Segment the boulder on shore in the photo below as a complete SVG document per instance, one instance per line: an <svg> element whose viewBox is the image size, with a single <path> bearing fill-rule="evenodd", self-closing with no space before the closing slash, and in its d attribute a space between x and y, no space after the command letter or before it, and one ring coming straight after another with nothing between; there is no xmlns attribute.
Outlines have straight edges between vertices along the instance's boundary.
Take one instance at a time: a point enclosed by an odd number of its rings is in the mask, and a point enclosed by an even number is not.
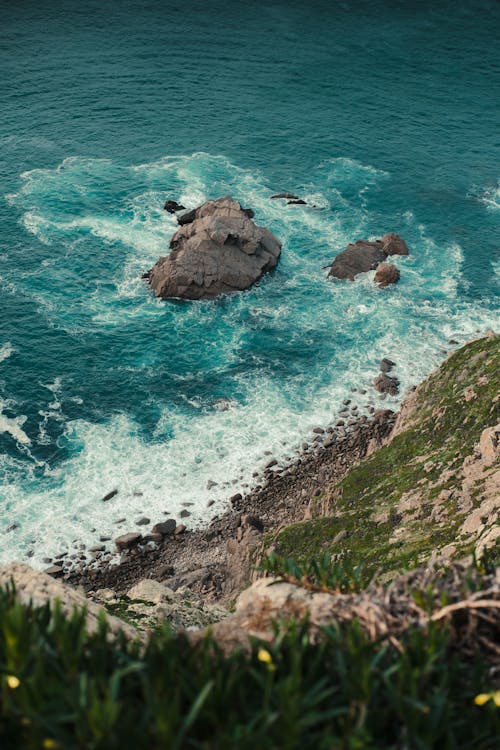
<svg viewBox="0 0 500 750"><path fill-rule="evenodd" d="M160 259L146 276L157 297L165 298L211 299L222 294L247 289L265 274L276 266L281 252L281 243L268 229L257 226L251 219L252 209L242 209L241 205L229 196L212 200L178 218L181 227L173 236L170 243L171 254Z"/></svg>
<svg viewBox="0 0 500 750"><path fill-rule="evenodd" d="M358 274L367 272L375 269L391 255L408 255L408 249L404 240L396 234L388 233L378 240L374 241L362 240L349 244L345 250L337 255L330 268L328 277L353 280Z"/></svg>

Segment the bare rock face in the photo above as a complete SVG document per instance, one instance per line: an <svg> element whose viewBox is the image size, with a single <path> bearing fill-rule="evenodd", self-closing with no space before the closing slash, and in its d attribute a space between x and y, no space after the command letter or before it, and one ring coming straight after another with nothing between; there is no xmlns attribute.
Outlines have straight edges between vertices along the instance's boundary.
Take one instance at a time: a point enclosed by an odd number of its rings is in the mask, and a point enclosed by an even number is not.
<svg viewBox="0 0 500 750"><path fill-rule="evenodd" d="M375 274L374 281L381 287L385 287L398 281L400 277L400 273L397 267L390 263L383 262L378 266Z"/></svg>
<svg viewBox="0 0 500 750"><path fill-rule="evenodd" d="M385 235L381 239L374 241L360 240L347 246L345 250L335 257L327 277L353 280L358 274L367 272L376 268L381 264L385 262L389 255L408 255L408 249L404 240L396 234L390 233Z"/></svg>
<svg viewBox="0 0 500 750"><path fill-rule="evenodd" d="M257 226L251 219L253 212L249 209L242 209L241 204L227 196L216 200L208 201L198 208L179 217L180 228L171 239L169 256L160 258L148 274L149 283L159 298L211 299L223 294L247 289L265 274L276 266L281 252L281 243L269 230Z"/></svg>

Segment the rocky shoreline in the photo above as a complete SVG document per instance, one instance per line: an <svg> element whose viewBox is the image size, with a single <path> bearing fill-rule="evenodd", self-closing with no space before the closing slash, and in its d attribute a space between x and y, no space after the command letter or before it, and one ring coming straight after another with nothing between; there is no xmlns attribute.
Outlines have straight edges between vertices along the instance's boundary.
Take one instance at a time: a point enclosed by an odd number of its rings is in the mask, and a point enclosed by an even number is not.
<svg viewBox="0 0 500 750"><path fill-rule="evenodd" d="M320 498L325 487L341 479L353 465L381 445L392 429L396 416L392 410L378 410L369 416L350 417L335 427L317 428L312 444L304 444L302 451L289 466L282 467L274 459L270 460L258 485L244 497L238 493L231 498L231 506L222 516L213 518L206 528L191 531L176 522L160 524L153 528L165 527L152 538L133 533L130 545L122 547L119 565L113 564L106 559L98 559L73 571L65 571L63 567L52 573L75 585L80 585L87 591L107 588L122 594L142 579L149 578L164 582L171 589L187 588L211 602L229 603L250 580L253 551L268 540L272 548L272 534L284 526L310 516L312 505Z"/></svg>

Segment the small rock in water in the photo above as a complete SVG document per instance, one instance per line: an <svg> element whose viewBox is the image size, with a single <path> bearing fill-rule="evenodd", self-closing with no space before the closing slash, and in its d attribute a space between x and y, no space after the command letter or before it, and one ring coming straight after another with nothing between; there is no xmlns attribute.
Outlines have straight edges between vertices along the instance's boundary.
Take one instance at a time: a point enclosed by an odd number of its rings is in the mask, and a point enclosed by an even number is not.
<svg viewBox="0 0 500 750"><path fill-rule="evenodd" d="M89 548L89 551L92 553L105 551L105 549L106 549L104 544L98 544Z"/></svg>
<svg viewBox="0 0 500 750"><path fill-rule="evenodd" d="M19 524L15 523L14 523L7 527L6 532L10 532L15 530L19 528Z"/></svg>
<svg viewBox="0 0 500 750"><path fill-rule="evenodd" d="M399 391L399 382L398 378L389 376L383 372L375 378L374 383L376 390L383 394L387 393L391 395L396 395Z"/></svg>
<svg viewBox="0 0 500 750"><path fill-rule="evenodd" d="M215 503L215 501L213 500L209 500L207 503L207 508L208 508L214 505Z"/></svg>
<svg viewBox="0 0 500 750"><path fill-rule="evenodd" d="M374 280L381 288L397 282L400 278L400 271L395 265L388 263L381 263L377 268L375 275Z"/></svg>
<svg viewBox="0 0 500 750"><path fill-rule="evenodd" d="M119 518L121 519L117 519L114 523L116 524L120 524L126 521L126 518Z"/></svg>
<svg viewBox="0 0 500 750"><path fill-rule="evenodd" d="M138 525L142 526L143 525L147 525L150 523L150 519L149 518L144 516L140 518L135 522L137 526Z"/></svg>
<svg viewBox="0 0 500 750"><path fill-rule="evenodd" d="M180 517L183 518L189 517L191 514L188 510L184 509L180 511Z"/></svg>
<svg viewBox="0 0 500 750"><path fill-rule="evenodd" d="M174 200L167 200L164 205L164 210L171 214L175 213L178 211L182 210L186 210L186 207L180 204L176 201Z"/></svg>
<svg viewBox="0 0 500 750"><path fill-rule="evenodd" d="M316 434L320 435L324 433L324 429L320 427L317 427L313 428L312 432Z"/></svg>
<svg viewBox="0 0 500 750"><path fill-rule="evenodd" d="M210 479L209 479L206 486L207 488L207 490L211 490L213 487L217 486L218 483Z"/></svg>
<svg viewBox="0 0 500 750"><path fill-rule="evenodd" d="M48 565L48 564L52 563L52 558L50 557L45 557L41 559L43 563Z"/></svg>
<svg viewBox="0 0 500 750"><path fill-rule="evenodd" d="M186 528L187 527L183 524L179 524L176 528L173 534L177 536L185 532Z"/></svg>
<svg viewBox="0 0 500 750"><path fill-rule="evenodd" d="M102 502L104 502L108 501L114 497L118 494L118 489L114 489L106 494L102 499Z"/></svg>
<svg viewBox="0 0 500 750"><path fill-rule="evenodd" d="M389 359L384 357L381 361L379 369L383 372L387 373L388 372L394 367L396 363Z"/></svg>
<svg viewBox="0 0 500 750"><path fill-rule="evenodd" d="M265 469L269 469L276 465L277 465L278 461L276 459L272 459L265 465Z"/></svg>
<svg viewBox="0 0 500 750"><path fill-rule="evenodd" d="M237 503L238 502L243 499L242 494L240 493L235 493L230 499L230 503L233 504Z"/></svg>

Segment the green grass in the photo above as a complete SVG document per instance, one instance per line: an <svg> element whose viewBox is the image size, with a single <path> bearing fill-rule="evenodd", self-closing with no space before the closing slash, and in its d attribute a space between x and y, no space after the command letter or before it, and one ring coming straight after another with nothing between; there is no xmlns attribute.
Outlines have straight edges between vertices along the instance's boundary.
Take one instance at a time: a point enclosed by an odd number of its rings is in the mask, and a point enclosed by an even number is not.
<svg viewBox="0 0 500 750"><path fill-rule="evenodd" d="M479 656L468 662L452 648L447 627L434 625L429 631L413 629L402 639L403 653L389 646L369 642L356 623L326 629L318 644L309 643L306 624L295 623L278 634L273 645L254 643L249 653L239 651L225 657L209 637L194 648L184 637L159 629L145 645L127 642L123 636L110 641L104 618L97 634L87 635L82 612L66 619L57 608L32 608L18 603L12 590L1 590L0 595L0 747L4 750L51 748L108 750L204 748L208 750L332 750L471 749L493 750L500 729L499 712L491 701L480 708L474 704L475 694L493 689L488 669ZM346 570L335 574L347 585Z"/></svg>
<svg viewBox="0 0 500 750"><path fill-rule="evenodd" d="M454 353L419 389L416 400L415 421L408 429L348 473L330 495L331 515L292 525L281 531L276 538L267 534L263 546L274 544L281 556L292 556L299 562L316 559L325 552L341 555L355 565L362 564L372 573L380 569L387 573L420 564L433 551L457 541L457 533L463 517L456 509L453 498L446 503L447 521L440 525L430 519L430 512L437 496L443 489L453 488L457 481L456 476L439 480L444 468L458 473L465 457L471 454L485 426L494 426L500 419L499 381L500 363L500 337L496 336L473 342ZM400 523L395 507L402 496L411 491L418 492L421 511L417 520L405 522L401 540L393 533ZM467 402L462 395L467 386L473 386L477 397ZM471 552L471 543L457 544L459 555ZM380 521L375 518L381 510L386 510L388 521ZM348 534L335 544L335 536L344 529ZM473 501L478 502L479 488L474 488ZM487 378L488 382L478 385L479 378Z"/></svg>

